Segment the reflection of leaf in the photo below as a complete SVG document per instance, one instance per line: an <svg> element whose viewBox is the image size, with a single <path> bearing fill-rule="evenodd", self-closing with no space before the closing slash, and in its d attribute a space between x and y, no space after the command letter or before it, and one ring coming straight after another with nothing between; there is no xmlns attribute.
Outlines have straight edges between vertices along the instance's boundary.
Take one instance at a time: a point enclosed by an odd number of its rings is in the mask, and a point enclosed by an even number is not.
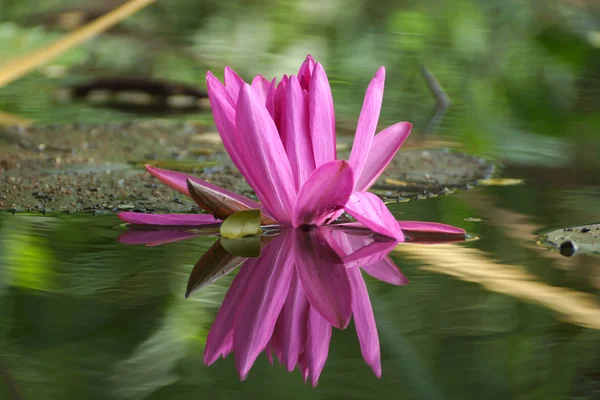
<svg viewBox="0 0 600 400"><path fill-rule="evenodd" d="M243 210L245 211L240 211L226 218L223 222L220 229L221 236L232 239L245 237L251 235L257 235L261 233L261 214L260 210Z"/></svg>
<svg viewBox="0 0 600 400"><path fill-rule="evenodd" d="M200 289L205 286L210 284L224 276L233 270L237 266L245 260L245 258L236 256L228 252L223 246L220 238L211 248L207 250L195 265L188 280L185 297L187 297L192 293Z"/></svg>
<svg viewBox="0 0 600 400"><path fill-rule="evenodd" d="M224 249L231 254L236 256L247 257L258 257L260 254L260 236L255 235L242 238L234 239L230 239L225 237L221 239L221 243Z"/></svg>

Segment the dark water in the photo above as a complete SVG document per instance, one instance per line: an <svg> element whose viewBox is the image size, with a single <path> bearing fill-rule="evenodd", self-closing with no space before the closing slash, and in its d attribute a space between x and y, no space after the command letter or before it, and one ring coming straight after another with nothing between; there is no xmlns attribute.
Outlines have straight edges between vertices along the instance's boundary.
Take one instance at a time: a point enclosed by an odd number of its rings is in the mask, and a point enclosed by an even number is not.
<svg viewBox="0 0 600 400"><path fill-rule="evenodd" d="M599 265L597 257L579 256L568 258L536 245L536 233L548 228L600 220L597 204L600 193L597 187L570 186L562 190L549 190L538 182L544 178L522 171L518 176L528 180L526 185L480 188L443 197L389 205L399 219L440 221L462 227L480 240L435 246L400 244L390 255L411 283L399 288L365 276L381 344L382 379L378 380L363 360L353 323L345 330L333 329L328 358L316 389L304 384L300 372L288 373L282 365L270 366L264 354L258 357L246 381L240 383L232 355L207 368L202 359L208 332L235 272L184 298L188 277L194 264L217 239L200 237L154 247L119 244L116 239L126 230L115 217L1 215L1 356L3 396L16 398L107 399L111 398L148 399L213 397L218 398L412 398L418 399L509 398L566 398L591 399L599 397L600 334Z"/></svg>

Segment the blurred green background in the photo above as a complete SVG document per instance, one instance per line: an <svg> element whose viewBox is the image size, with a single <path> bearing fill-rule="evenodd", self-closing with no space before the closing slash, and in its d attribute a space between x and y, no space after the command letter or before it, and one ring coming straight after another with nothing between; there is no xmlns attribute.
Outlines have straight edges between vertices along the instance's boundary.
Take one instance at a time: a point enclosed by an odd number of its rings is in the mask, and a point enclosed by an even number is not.
<svg viewBox="0 0 600 400"><path fill-rule="evenodd" d="M419 63L430 70L451 99L451 106L436 132L456 139L472 151L504 154L516 159L528 157L524 153L539 152L541 157L560 152L560 140L597 143L600 119L600 8L594 0L517 1L435 0L424 1L304 0L222 1L180 0L176 2L157 2L99 37L53 61L50 65L0 90L0 110L45 123L131 119L131 115L86 107L80 104L65 106L54 93L57 88L101 74L146 76L176 80L204 87L204 79L207 69L221 76L224 65L230 65L246 79L260 73L268 77L294 73L308 52L325 65L333 87L336 109L341 127L351 131L359 110L366 85L380 64L388 67L382 125L406 119L422 131L431 117L436 102L419 72ZM0 62L56 40L62 33L118 5L122 1L22 0L1 0L0 5Z"/></svg>
<svg viewBox="0 0 600 400"><path fill-rule="evenodd" d="M66 215L45 216L0 214L0 399L89 399L304 398L335 399L360 398L443 399L600 399L600 331L577 322L544 300L549 289L561 288L593 303L599 298L600 276L597 256L564 257L536 245L537 235L547 229L600 221L600 6L596 0L528 1L513 0L389 1L375 0L223 1L181 0L159 1L114 28L0 90L0 111L40 124L95 123L162 118L210 122L210 112L170 113L133 113L70 99L63 93L66 87L100 76L135 76L175 80L203 88L207 69L221 75L224 65L230 65L247 80L259 72L268 77L294 73L308 52L325 65L333 90L339 132L352 134L367 84L380 64L388 67L381 126L405 119L415 124L414 138L448 141L463 151L496 158L504 164L504 176L526 179L526 185L485 188L389 206L398 218L444 222L464 228L481 239L460 246L476 250L483 260L459 258L466 268L511 268L529 278L507 284L508 288L533 281L547 288L528 297L455 278L416 250L404 255L401 248L393 257L412 283L402 289L367 280L382 342L383 378L378 382L362 359L354 329L334 332L330 355L317 389L304 385L298 373L290 374L260 357L246 382L240 383L231 357L208 368L202 362L203 344L231 277L183 299L188 272L214 239L197 239L153 248L119 245L115 240L125 229L114 216ZM57 40L74 27L118 5L120 1L0 0L0 64ZM437 104L421 74L419 64L431 71L452 102L438 126L425 131ZM590 318L598 316L598 308L588 307Z"/></svg>

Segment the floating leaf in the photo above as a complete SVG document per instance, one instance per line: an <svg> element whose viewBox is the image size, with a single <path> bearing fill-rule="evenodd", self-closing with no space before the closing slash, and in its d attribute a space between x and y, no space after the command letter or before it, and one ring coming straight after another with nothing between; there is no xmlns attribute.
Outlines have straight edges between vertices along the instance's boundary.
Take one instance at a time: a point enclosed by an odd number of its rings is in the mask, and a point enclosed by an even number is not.
<svg viewBox="0 0 600 400"><path fill-rule="evenodd" d="M221 225L220 234L226 238L234 239L252 235L259 235L261 232L261 214L260 210L245 210L236 212L225 219Z"/></svg>
<svg viewBox="0 0 600 400"><path fill-rule="evenodd" d="M234 239L226 238L227 237L221 238L221 243L224 249L229 253L235 256L244 257L258 257L260 254L261 240L260 236L253 235L241 238Z"/></svg>
<svg viewBox="0 0 600 400"><path fill-rule="evenodd" d="M540 243L547 246L559 249L562 255L571 256L577 253L600 254L600 223L593 224L563 228L547 232L540 238Z"/></svg>
<svg viewBox="0 0 600 400"><path fill-rule="evenodd" d="M447 194L456 188L467 189L476 185L478 181L490 179L496 171L496 165L490 160L459 152L442 149L406 149L401 151L396 155L371 189L371 191L390 197L400 196L414 198L424 194L429 198L429 194Z"/></svg>

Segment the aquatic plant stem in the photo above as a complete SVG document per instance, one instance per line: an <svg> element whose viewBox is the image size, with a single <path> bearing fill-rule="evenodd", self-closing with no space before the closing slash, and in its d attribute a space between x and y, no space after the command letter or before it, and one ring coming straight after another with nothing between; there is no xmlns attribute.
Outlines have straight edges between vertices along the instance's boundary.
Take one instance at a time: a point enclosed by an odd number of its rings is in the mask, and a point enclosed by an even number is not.
<svg viewBox="0 0 600 400"><path fill-rule="evenodd" d="M434 131L444 117L445 114L450 105L450 99L441 86L433 74L423 65L419 64L421 73L429 89L436 99L436 106L431 116L423 130L424 135Z"/></svg>

